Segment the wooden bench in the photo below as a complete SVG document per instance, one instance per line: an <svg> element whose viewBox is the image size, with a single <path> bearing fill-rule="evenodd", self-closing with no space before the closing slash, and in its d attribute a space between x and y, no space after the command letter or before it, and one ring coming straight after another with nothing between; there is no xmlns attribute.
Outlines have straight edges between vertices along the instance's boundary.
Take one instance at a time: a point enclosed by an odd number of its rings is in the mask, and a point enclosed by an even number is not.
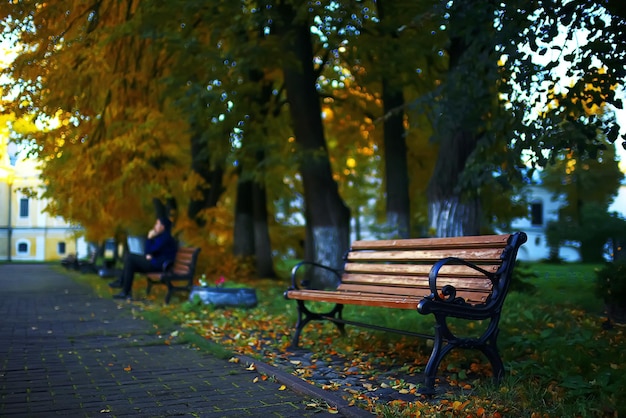
<svg viewBox="0 0 626 418"><path fill-rule="evenodd" d="M82 273L97 273L99 269L97 265L100 249L98 248L90 248L88 255L86 259L80 259L76 258L72 267Z"/></svg>
<svg viewBox="0 0 626 418"><path fill-rule="evenodd" d="M291 346L297 348L302 330L311 320L330 320L344 333L344 324L355 325L380 330L390 331L434 340L433 349L425 369L425 385L419 389L421 394L433 395L437 369L448 352L454 348L474 348L484 353L490 362L496 381L502 377L504 370L502 361L497 349L498 324L519 248L528 239L525 233L466 237L363 241L354 242L344 258L345 263L341 272L316 263L302 261L292 269L291 286L284 294L287 299L296 300L298 312L296 327ZM388 308L417 310L420 314L433 314L435 319L434 336L411 331L392 329L376 325L342 319L342 309L346 304ZM456 337L446 323L449 317L471 320L488 320L484 332L478 337ZM324 312L312 309L307 302L330 302L335 306Z"/></svg>
<svg viewBox="0 0 626 418"><path fill-rule="evenodd" d="M169 304L173 292L182 291L190 292L192 289L195 270L200 248L188 247L182 247L178 249L174 262L164 266L164 272L146 273L145 275L147 279L147 288L146 293L150 294L153 285L167 285L167 292L164 303Z"/></svg>

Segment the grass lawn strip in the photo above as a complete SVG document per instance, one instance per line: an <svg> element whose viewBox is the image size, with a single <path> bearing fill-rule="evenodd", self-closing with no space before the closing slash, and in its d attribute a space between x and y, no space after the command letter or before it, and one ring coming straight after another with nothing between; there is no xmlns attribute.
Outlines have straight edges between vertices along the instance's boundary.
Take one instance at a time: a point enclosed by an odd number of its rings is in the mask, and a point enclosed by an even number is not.
<svg viewBox="0 0 626 418"><path fill-rule="evenodd" d="M507 375L500 386L494 387L490 381L491 369L481 354L465 350L450 353L440 367L444 380L438 385L443 391L431 399L419 397L416 390L422 378L421 374L430 352L428 341L348 327L347 338L341 338L332 324L315 323L308 325L301 342L302 349L290 353L288 347L295 320L295 304L282 298L285 281L257 280L240 282L257 289L260 305L251 309L217 309L174 298L170 305L162 305L162 295L157 293L132 305L155 324L155 332L162 333L164 343L189 344L225 357L240 353L281 368L326 390L334 391L349 402L384 417L413 416L518 416L522 417L603 416L626 416L626 408L619 399L626 384L626 340L623 326L603 330L602 304L591 292L594 266L567 266L532 264L537 277L531 280L537 289L533 295L511 292L503 310L499 348L507 369ZM355 307L355 311L346 314L360 315L395 326L419 324L428 333L434 322L414 312L403 312L398 315ZM76 278L87 282L105 296L110 293L101 278L83 275ZM470 326L481 327L481 323L477 321Z"/></svg>

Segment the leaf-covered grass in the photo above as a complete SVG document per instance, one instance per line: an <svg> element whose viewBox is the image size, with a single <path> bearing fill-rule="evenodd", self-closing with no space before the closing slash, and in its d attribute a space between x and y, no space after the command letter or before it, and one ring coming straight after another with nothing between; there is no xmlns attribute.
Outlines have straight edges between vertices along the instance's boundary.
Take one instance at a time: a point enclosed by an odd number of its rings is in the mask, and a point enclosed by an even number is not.
<svg viewBox="0 0 626 418"><path fill-rule="evenodd" d="M488 362L480 354L465 350L453 351L442 364L447 392L432 399L419 397L411 378L420 375L430 353L429 341L347 326L347 336L343 339L332 324L311 323L305 329L300 344L311 352L314 360L342 359L345 373L358 372L371 378L372 394L378 388L391 388L399 393L396 401L380 402L358 390L344 391L343 395L358 405L384 417L413 416L455 416L484 417L491 416L556 417L617 416L626 414L626 408L620 398L626 385L626 339L622 325L605 330L602 303L593 294L594 265L555 265L533 264L530 269L537 274L530 280L537 290L532 294L512 292L506 301L500 326L499 348L507 370L504 380L498 387L491 382ZM295 303L284 299L282 295L288 284L285 280L242 280L237 282L256 288L260 305L251 309L215 309L210 306L193 304L175 296L169 306L162 305L163 293L158 292L143 301L145 315L155 322L155 328L176 336L165 340L202 345L204 341L219 345L223 357L233 353L244 353L271 364L285 361L296 315ZM430 334L434 321L415 312L346 306L344 318L370 321L379 325L411 329ZM312 370L302 367L293 367L292 372L304 379L310 377ZM80 278L100 289L99 293L106 294L102 279ZM470 329L485 326L479 321L461 322L456 326ZM138 293L142 292L143 281L137 279ZM328 384L327 390L339 389Z"/></svg>

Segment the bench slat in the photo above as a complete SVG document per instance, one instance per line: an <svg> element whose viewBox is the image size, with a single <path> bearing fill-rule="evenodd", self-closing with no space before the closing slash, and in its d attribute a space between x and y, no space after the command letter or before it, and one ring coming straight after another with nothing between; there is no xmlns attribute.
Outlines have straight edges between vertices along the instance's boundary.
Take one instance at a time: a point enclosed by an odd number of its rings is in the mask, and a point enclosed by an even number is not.
<svg viewBox="0 0 626 418"><path fill-rule="evenodd" d="M423 297L430 294L430 290L428 286L420 285L422 286L406 286L402 287L394 286L385 286L381 284L374 285L353 283L349 284L341 284L337 289L337 291L348 292L357 292L392 295L422 296Z"/></svg>
<svg viewBox="0 0 626 418"><path fill-rule="evenodd" d="M417 305L423 296L415 297L408 297L400 298L396 295L369 294L365 293L361 295L336 291L295 290L291 290L287 292L289 298L334 303L371 306L376 306L403 309L416 309Z"/></svg>
<svg viewBox="0 0 626 418"><path fill-rule="evenodd" d="M447 257L457 257L471 262L493 264L499 262L502 252L502 248L483 248L479 249L462 249L454 250L446 249L413 251L409 250L359 251L352 251L348 253L347 261L353 261L365 260L372 261L395 261L432 263Z"/></svg>
<svg viewBox="0 0 626 418"><path fill-rule="evenodd" d="M371 275L347 274L342 277L342 281L339 287L341 288L345 285L352 284L364 284L372 287L381 286L391 286L411 288L429 288L429 282L427 277L403 276ZM482 291L491 291L492 287L491 281L486 278L476 278L448 277L438 279L438 285L441 287L448 285L452 285L459 289L476 289Z"/></svg>
<svg viewBox="0 0 626 418"><path fill-rule="evenodd" d="M417 287L413 288L405 287L397 287L391 286L387 287L381 286L374 286L350 284L351 285L341 285L336 291L347 293L362 294L387 295L397 297L416 297L421 299L431 293L429 287ZM491 293L489 290L469 289L457 288L456 296L463 297L468 303L472 304L483 303Z"/></svg>
<svg viewBox="0 0 626 418"><path fill-rule="evenodd" d="M362 263L348 262L344 267L345 272L350 273L383 273L387 275L392 275L396 274L403 275L409 275L428 276L432 266L431 264L392 264L388 263L384 264L376 263ZM483 274L467 266L461 265L453 265L449 264L442 267L439 271L438 277L456 276L469 277L484 277ZM492 265L481 265L481 268L495 273L501 264L494 264Z"/></svg>
<svg viewBox="0 0 626 418"><path fill-rule="evenodd" d="M466 237L434 238L405 239L399 240L364 240L352 242L351 250L398 249L409 249L413 250L432 249L452 249L475 248L504 248L507 244L510 234L503 235L470 236Z"/></svg>
<svg viewBox="0 0 626 418"><path fill-rule="evenodd" d="M321 302L368 306L384 307L398 309L416 309L419 302L423 299L424 295L403 295L361 292L323 291L325 290L291 290L286 293L290 299L307 300ZM468 303L473 304L484 303L489 294L481 294L474 292L469 292L459 291L456 295L464 298Z"/></svg>

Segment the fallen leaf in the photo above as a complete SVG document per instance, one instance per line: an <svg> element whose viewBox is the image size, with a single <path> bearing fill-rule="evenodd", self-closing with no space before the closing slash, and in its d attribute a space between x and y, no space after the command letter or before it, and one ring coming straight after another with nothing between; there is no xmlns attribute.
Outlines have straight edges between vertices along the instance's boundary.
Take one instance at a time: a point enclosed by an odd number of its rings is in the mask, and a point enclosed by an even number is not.
<svg viewBox="0 0 626 418"><path fill-rule="evenodd" d="M250 364L250 366L245 369L247 370L256 370L256 367L254 363Z"/></svg>
<svg viewBox="0 0 626 418"><path fill-rule="evenodd" d="M128 372L132 370L131 366L129 365L126 367L124 367L124 371L127 371Z"/></svg>
<svg viewBox="0 0 626 418"><path fill-rule="evenodd" d="M278 389L278 390L283 391L287 389L285 385L281 385Z"/></svg>

